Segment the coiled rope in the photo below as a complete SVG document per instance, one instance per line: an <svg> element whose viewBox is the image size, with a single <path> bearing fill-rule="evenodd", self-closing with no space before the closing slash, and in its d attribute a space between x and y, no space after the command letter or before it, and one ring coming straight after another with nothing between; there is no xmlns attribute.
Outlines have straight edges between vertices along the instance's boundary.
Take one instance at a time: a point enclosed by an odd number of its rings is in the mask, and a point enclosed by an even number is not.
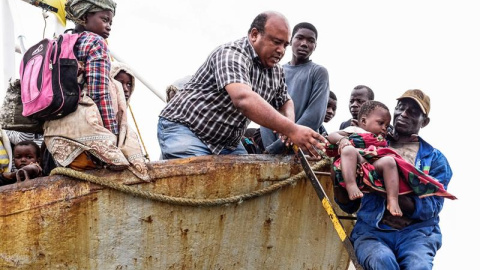
<svg viewBox="0 0 480 270"><path fill-rule="evenodd" d="M62 175L89 182L110 188L128 194L139 197L170 204L184 206L217 206L231 204L239 204L244 201L272 193L288 185L292 185L301 179L306 177L305 172L303 171L293 176L289 177L267 187L249 193L231 196L226 198L202 199L176 197L144 191L134 187L117 183L107 179L71 169L70 168L56 167L49 175ZM312 166L313 171L328 167L331 165L330 159L323 159Z"/></svg>

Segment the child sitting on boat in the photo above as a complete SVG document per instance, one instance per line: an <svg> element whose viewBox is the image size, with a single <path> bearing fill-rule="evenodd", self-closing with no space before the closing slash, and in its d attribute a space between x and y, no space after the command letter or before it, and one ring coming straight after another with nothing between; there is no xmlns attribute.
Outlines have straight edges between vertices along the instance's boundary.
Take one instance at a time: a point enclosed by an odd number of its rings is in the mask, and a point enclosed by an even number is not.
<svg viewBox="0 0 480 270"><path fill-rule="evenodd" d="M388 148L388 144L385 138L391 117L387 106L377 101L368 101L362 105L358 114L358 127L354 126L330 134L327 138L332 145L338 145L338 153L332 167L334 171L336 181L347 190L350 200L354 200L363 197L362 191L376 190L386 192L387 200L387 208L393 216L402 216L402 212L398 203L398 195L412 192L421 197L435 195L455 199L453 195L447 192L439 181L417 169L411 164L406 161L397 153L393 150Z"/></svg>
<svg viewBox="0 0 480 270"><path fill-rule="evenodd" d="M127 111L131 97L135 89L135 77L133 72L127 64L116 61L112 62L110 74L110 92L112 96L112 101L114 112L115 112L119 129L119 134L117 138L117 146L125 156L132 166L136 168L137 172L146 174L147 170L145 163L145 158L142 151L138 135L128 124L127 119Z"/></svg>
<svg viewBox="0 0 480 270"><path fill-rule="evenodd" d="M112 82L110 77L111 63L106 39L110 34L111 26L115 13L116 3L111 0L86 1L82 0L71 0L66 3L65 9L67 18L75 22L75 31L79 36L74 48L74 52L78 61L84 63L86 80L82 91L82 95L76 111L60 119L44 122L44 136L46 145L57 165L78 170L85 170L105 167L114 170L122 170L127 168L139 178L146 181L150 180L143 155L139 152L126 156L126 151L122 148L126 137L130 136L131 132L126 133L122 131L122 123L126 124L126 120L118 119L118 105L113 102L114 97Z"/></svg>
<svg viewBox="0 0 480 270"><path fill-rule="evenodd" d="M28 140L22 141L16 144L13 150L13 160L16 170L12 172L3 172L0 176L0 186L10 184L21 181L31 179L42 176L42 169L39 163L41 162L40 155L40 148L35 142Z"/></svg>

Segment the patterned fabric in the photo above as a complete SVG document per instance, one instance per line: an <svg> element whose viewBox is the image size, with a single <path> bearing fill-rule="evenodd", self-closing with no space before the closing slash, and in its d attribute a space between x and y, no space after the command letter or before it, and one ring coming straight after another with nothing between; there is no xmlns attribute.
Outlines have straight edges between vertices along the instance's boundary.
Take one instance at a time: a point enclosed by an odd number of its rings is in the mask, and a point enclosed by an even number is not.
<svg viewBox="0 0 480 270"><path fill-rule="evenodd" d="M5 130L5 132L8 136L9 139L11 143L15 145L23 141L32 141L36 143L39 147L41 147L43 140L43 135L41 134L31 133L21 132L13 130Z"/></svg>
<svg viewBox="0 0 480 270"><path fill-rule="evenodd" d="M72 21L77 24L84 25L85 23L85 15L90 12L96 12L106 10L111 10L115 15L116 3L111 0L68 0L65 6L66 18Z"/></svg>
<svg viewBox="0 0 480 270"><path fill-rule="evenodd" d="M9 137L6 132L6 130L0 129L0 172L8 172L12 171L13 164L12 160L13 156L13 151L11 145L11 143Z"/></svg>
<svg viewBox="0 0 480 270"><path fill-rule="evenodd" d="M113 108L111 95L108 89L110 81L109 79L110 67L110 58L106 42L101 36L91 32L85 31L80 34L74 49L75 55L79 61L85 63L86 86L86 94L94 101L98 108L103 122L104 127L116 135L118 134L118 126Z"/></svg>
<svg viewBox="0 0 480 270"><path fill-rule="evenodd" d="M113 134L102 125L102 120L98 108L89 96L83 96L78 108L75 112L60 119L46 122L44 135L47 148L57 163L65 167L70 165L79 155L85 151L94 156L111 168L127 168L139 178L146 181L150 180L144 156L142 152L137 134L127 125L127 103L122 86L118 81L114 80L114 77L121 69L132 75L130 70L125 66L113 66L111 75L111 83L109 86L109 93L114 97L112 107L116 118L119 124L119 132L118 137ZM134 89L132 84L132 95Z"/></svg>
<svg viewBox="0 0 480 270"><path fill-rule="evenodd" d="M397 164L400 178L399 187L399 195L413 193L421 198L434 195L445 197L451 199L456 199L456 197L446 191L443 185L436 179L417 169L411 164L406 161L393 150L387 147L388 143L383 137L375 135L371 133L354 133L348 137L353 146L360 149L359 153L368 161L357 165L357 177L356 181L359 188L364 192L368 192L368 187L380 191L385 192L385 188L382 176L377 174L372 163L382 157L386 156L390 156L394 158ZM333 164L334 171L336 180L341 186L346 187L341 172L341 158L337 157Z"/></svg>
<svg viewBox="0 0 480 270"><path fill-rule="evenodd" d="M132 70L125 64L118 62L112 62L112 68L110 73L111 85L111 91L114 102L115 113L119 124L119 132L117 146L129 162L129 169L143 180L150 180L147 169L145 156L142 150L139 138L136 132L128 125L127 116L127 111L130 99L135 91L135 77ZM125 96L122 84L113 78L121 71L123 71L132 76L132 82L130 95L128 101Z"/></svg>
<svg viewBox="0 0 480 270"><path fill-rule="evenodd" d="M274 107L278 109L289 99L286 89L284 73L281 66L277 65L272 68L264 68L247 37L221 46L214 50L192 78L174 97L163 110L160 116L174 122L182 123L191 129L194 134L205 143L214 154L218 154L225 148L232 150L237 147L250 122L241 112L236 109L224 86L233 83L239 83L249 85L253 90Z"/></svg>
<svg viewBox="0 0 480 270"><path fill-rule="evenodd" d="M131 76L131 91L130 96L128 100L126 100L126 101L128 105L129 100L135 89L136 84L136 80L133 72L129 66L121 62L116 61L112 61L114 62L111 62L110 76L110 80L115 83L117 82L114 78L122 71L123 71ZM115 87L116 92L120 93L119 94L123 93L123 91L122 87L118 88L119 87ZM112 95L112 99L116 97L116 95Z"/></svg>
<svg viewBox="0 0 480 270"><path fill-rule="evenodd" d="M10 79L8 88L6 90L4 98L3 103L0 108L0 126L5 130L12 130L23 132L43 133L43 121L39 121L22 115L23 109L23 105L21 95L20 82L19 78L14 80Z"/></svg>
<svg viewBox="0 0 480 270"><path fill-rule="evenodd" d="M10 159L4 146L1 140L0 141L0 173L7 172L9 171L9 167Z"/></svg>

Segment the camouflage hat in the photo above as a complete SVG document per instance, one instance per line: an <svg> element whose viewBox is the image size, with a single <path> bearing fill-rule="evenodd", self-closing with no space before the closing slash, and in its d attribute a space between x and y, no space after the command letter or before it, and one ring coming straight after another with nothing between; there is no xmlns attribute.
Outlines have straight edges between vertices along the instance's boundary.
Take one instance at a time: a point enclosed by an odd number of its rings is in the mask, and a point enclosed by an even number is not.
<svg viewBox="0 0 480 270"><path fill-rule="evenodd" d="M113 11L112 12L115 16L116 4L113 0L68 0L65 5L66 18L73 21L76 24L85 25L85 14L92 12L97 12L105 10Z"/></svg>

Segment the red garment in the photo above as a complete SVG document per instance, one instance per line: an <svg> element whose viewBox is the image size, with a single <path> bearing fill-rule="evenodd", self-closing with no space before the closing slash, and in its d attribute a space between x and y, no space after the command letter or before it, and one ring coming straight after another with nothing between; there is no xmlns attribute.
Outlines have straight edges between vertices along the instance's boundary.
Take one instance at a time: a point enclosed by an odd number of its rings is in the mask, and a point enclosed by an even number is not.
<svg viewBox="0 0 480 270"><path fill-rule="evenodd" d="M372 188L379 191L385 192L383 177L377 174L372 163L382 157L391 156L395 159L399 172L399 195L413 192L421 198L434 195L441 196L451 199L456 199L456 197L445 190L443 186L439 181L419 170L405 160L395 151L387 147L387 142L383 137L375 135L371 133L354 133L348 137L353 146L360 149L360 154L368 161L357 165L357 177L356 181L359 188L363 191L368 192L368 187ZM341 159L338 155L333 163L333 167L335 174L335 179L341 186L346 187L341 172Z"/></svg>

